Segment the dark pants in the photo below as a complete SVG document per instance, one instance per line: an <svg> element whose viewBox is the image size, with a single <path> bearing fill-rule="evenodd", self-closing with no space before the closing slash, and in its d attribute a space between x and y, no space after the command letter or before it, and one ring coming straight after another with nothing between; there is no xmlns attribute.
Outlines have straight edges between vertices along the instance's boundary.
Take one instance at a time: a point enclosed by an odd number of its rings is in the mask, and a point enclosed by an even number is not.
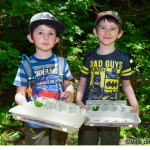
<svg viewBox="0 0 150 150"><path fill-rule="evenodd" d="M67 133L53 129L47 128L33 128L25 124L25 141L26 145L65 145L68 135L68 133Z"/></svg>
<svg viewBox="0 0 150 150"><path fill-rule="evenodd" d="M94 127L82 125L80 129L79 128L78 137L78 145L98 145L99 140L99 136L100 134L101 141L101 145L119 145L120 135L120 128L118 127Z"/></svg>

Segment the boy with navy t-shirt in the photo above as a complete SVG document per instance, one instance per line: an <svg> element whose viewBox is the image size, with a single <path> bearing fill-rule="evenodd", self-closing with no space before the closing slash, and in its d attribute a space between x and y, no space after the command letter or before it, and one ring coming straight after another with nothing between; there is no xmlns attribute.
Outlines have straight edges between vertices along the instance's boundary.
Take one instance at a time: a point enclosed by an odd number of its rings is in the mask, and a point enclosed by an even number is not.
<svg viewBox="0 0 150 150"><path fill-rule="evenodd" d="M118 13L114 11L106 11L98 14L95 23L95 27L93 30L94 35L99 39L100 46L91 53L88 53L84 58L83 64L80 73L80 81L78 87L77 86L76 104L80 106L85 107L87 100L119 100L120 87L120 83L122 79L122 87L125 94L130 104L134 108L130 111L139 114L139 110L137 101L133 90L130 83L130 79L132 78L132 75L130 63L130 59L128 55L124 54L120 51L114 46L116 39L121 37L123 33L122 28L122 22L120 17ZM101 145L118 145L120 136L120 128L116 127L91 127L82 125L79 131L78 139L79 141L79 145L97 145L99 140L99 132L101 139Z"/></svg>
<svg viewBox="0 0 150 150"><path fill-rule="evenodd" d="M59 37L65 28L64 24L60 22L51 14L47 12L43 12L35 15L31 18L29 28L29 33L27 36L28 40L35 45L36 51L30 58L30 62L34 73L35 80L32 84L28 82L27 71L30 67L25 67L28 69L26 70L23 64L21 64L18 70L14 83L17 87L16 95L15 96L15 100L18 105L24 104L20 100L18 94L22 94L26 99L26 94L28 90L28 86L31 86L32 95L29 99L29 101L35 100L39 97L44 96L42 97L54 98L57 100L64 98L66 102L73 102L73 97L74 89L70 81L72 77L69 67L66 60L62 57L58 57L51 51L55 44L59 42ZM67 139L68 134L64 132L58 131L53 129L45 128L41 126L26 122L25 141L27 145L58 145L62 144L64 145ZM57 60L60 58L64 62L63 71L63 77L60 81L59 74L59 68L60 62Z"/></svg>

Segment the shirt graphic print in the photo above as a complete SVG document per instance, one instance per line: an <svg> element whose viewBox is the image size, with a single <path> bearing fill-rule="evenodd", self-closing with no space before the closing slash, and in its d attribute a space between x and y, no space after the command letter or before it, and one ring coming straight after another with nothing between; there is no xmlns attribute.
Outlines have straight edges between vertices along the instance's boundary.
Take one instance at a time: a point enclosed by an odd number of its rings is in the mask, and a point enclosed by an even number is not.
<svg viewBox="0 0 150 150"><path fill-rule="evenodd" d="M32 97L28 100L35 100L39 97L44 96L42 97L55 98L56 100L60 100L60 95L63 91L62 92L63 88L62 85L61 85L63 81L58 74L58 63L56 55L53 52L53 54L50 58L44 59L39 59L32 55L30 59L34 71L35 79L28 83L31 86L32 90ZM14 85L21 86L27 86L28 88L27 81L27 77L25 73L24 68L21 64L20 67L18 69L16 77L14 83ZM66 80L71 80L72 78L72 76L68 65L65 59L63 60L65 61L63 79Z"/></svg>
<svg viewBox="0 0 150 150"><path fill-rule="evenodd" d="M124 62L123 64L122 56L121 52L117 49L112 53L107 55L98 55L95 49L93 55L87 54L84 59L82 68L80 74L81 77L87 78L87 83L85 92L84 96L84 100L119 100L120 86L120 79L127 80L131 79L132 75L131 69L129 61L129 57L125 54L124 55Z"/></svg>
<svg viewBox="0 0 150 150"><path fill-rule="evenodd" d="M103 68L103 61L99 61L95 60L94 61L90 61L90 68L91 72L90 85L88 89L88 99L96 99L107 100L105 99L113 100L117 99L118 88L119 78L120 80L120 75L122 67L122 62L118 61L111 61L107 60L106 59L105 64Z"/></svg>

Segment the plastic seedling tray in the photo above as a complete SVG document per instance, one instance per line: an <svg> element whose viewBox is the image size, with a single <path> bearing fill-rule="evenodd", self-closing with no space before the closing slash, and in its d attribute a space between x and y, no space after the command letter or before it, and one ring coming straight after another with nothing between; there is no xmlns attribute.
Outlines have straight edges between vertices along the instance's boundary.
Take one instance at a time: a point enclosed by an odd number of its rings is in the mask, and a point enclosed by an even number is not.
<svg viewBox="0 0 150 150"><path fill-rule="evenodd" d="M89 116L86 112L86 109L80 107L75 104L62 101L58 101L54 99L41 97L41 98L36 99L44 104L43 105L42 107L35 107L34 102L29 102L25 104L21 105L19 105L9 110L9 112L11 112L14 119L32 123L47 127L66 132L71 133L78 131L79 128L88 117Z"/></svg>
<svg viewBox="0 0 150 150"><path fill-rule="evenodd" d="M84 122L85 125L90 126L102 126L119 127L137 127L138 125L141 121L139 117L136 113L132 113L129 111L133 108L131 106L127 106L127 102L125 101L120 101L102 100L87 100L86 105L87 110L87 114L89 114L89 115L88 119ZM99 106L99 110L97 111L93 111L92 107L97 108L95 107Z"/></svg>

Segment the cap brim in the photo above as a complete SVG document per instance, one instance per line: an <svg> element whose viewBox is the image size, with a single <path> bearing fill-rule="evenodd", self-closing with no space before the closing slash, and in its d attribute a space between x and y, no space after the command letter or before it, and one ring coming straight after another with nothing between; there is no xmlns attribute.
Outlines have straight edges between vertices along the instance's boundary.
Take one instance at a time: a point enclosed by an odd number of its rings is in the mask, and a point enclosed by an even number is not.
<svg viewBox="0 0 150 150"><path fill-rule="evenodd" d="M117 18L111 15L107 14L105 15L104 15L100 17L95 21L94 25L96 25L99 20L106 16L110 16L117 20L121 25L122 25Z"/></svg>
<svg viewBox="0 0 150 150"><path fill-rule="evenodd" d="M65 25L60 22L52 20L48 20L44 19L46 20L38 20L31 23L29 29L30 31L29 32L36 27L43 24L49 25L55 28L57 32L57 36L58 38L63 31L64 31L65 27Z"/></svg>

